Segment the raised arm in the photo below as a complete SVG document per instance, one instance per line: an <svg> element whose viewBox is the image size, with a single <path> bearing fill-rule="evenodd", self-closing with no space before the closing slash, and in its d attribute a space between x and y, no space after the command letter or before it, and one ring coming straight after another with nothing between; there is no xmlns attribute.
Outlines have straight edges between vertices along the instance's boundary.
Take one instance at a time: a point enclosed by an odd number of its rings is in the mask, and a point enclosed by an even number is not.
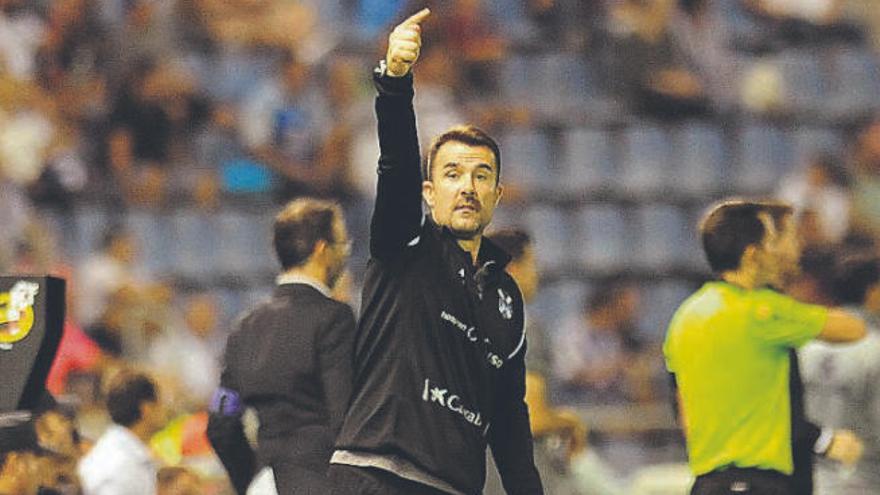
<svg viewBox="0 0 880 495"><path fill-rule="evenodd" d="M386 59L374 75L374 82L378 92L375 107L378 123L378 132L380 148L376 202L371 223L370 247L372 256L380 258L394 255L404 248L417 236L422 222L420 152L413 106L413 81L411 69L420 54L421 40L420 24L431 12L427 9L423 9L396 27L390 35Z"/></svg>

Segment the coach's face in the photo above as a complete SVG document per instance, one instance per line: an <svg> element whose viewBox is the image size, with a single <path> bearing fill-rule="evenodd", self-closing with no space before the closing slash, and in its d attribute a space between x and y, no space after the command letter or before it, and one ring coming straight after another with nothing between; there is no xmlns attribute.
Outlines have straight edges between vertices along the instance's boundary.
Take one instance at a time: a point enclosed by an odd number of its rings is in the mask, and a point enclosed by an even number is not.
<svg viewBox="0 0 880 495"><path fill-rule="evenodd" d="M483 146L473 146L455 141L450 141L443 144L437 151L431 166L431 180L423 182L423 198L431 210L434 221L439 225L447 227L459 238L472 239L480 235L489 223L502 194L502 188L498 183L498 170L494 155L490 148Z"/></svg>

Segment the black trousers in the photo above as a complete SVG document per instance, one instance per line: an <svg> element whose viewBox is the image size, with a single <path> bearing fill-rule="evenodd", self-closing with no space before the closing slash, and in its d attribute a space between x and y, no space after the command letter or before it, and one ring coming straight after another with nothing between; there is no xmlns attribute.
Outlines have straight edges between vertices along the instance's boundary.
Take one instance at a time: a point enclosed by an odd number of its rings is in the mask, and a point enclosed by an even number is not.
<svg viewBox="0 0 880 495"><path fill-rule="evenodd" d="M711 472L697 477L690 494L692 495L796 495L792 489L790 477L776 471L764 470L752 468L730 468Z"/></svg>
<svg viewBox="0 0 880 495"><path fill-rule="evenodd" d="M331 464L329 471L329 476L334 487L333 495L446 495L444 492L423 484L404 479L382 469L335 464Z"/></svg>

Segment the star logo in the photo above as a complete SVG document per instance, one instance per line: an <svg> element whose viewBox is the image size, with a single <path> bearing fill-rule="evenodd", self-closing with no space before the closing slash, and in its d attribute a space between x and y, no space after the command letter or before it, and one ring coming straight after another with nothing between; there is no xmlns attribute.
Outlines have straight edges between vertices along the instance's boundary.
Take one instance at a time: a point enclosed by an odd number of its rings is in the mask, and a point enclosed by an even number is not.
<svg viewBox="0 0 880 495"><path fill-rule="evenodd" d="M431 402L439 402L441 406L446 406L446 401L445 397L448 392L448 389L441 389L438 387L433 387L430 391L431 398L430 399Z"/></svg>

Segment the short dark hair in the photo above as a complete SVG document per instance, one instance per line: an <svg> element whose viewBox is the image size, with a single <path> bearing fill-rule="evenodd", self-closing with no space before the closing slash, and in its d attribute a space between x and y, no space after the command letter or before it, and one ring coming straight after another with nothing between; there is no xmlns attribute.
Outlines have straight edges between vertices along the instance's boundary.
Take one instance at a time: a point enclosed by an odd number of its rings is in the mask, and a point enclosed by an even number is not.
<svg viewBox="0 0 880 495"><path fill-rule="evenodd" d="M330 242L334 241L333 223L335 218L341 218L341 211L338 205L332 202L308 198L300 198L290 202L276 215L273 232L273 243L275 251L282 268L286 270L303 264L312 253L318 240L324 240Z"/></svg>
<svg viewBox="0 0 880 495"><path fill-rule="evenodd" d="M122 426L129 427L137 423L141 418L141 405L145 402L157 402L156 383L148 376L142 373L122 372L112 380L108 392L106 402L109 414L113 422Z"/></svg>
<svg viewBox="0 0 880 495"><path fill-rule="evenodd" d="M513 260L517 261L524 255L525 251L531 244L531 238L525 230L518 228L509 228L496 231L487 236L489 239L510 255Z"/></svg>
<svg viewBox="0 0 880 495"><path fill-rule="evenodd" d="M823 297L833 298L834 289L835 267L838 258L833 248L821 245L812 245L806 247L801 255L799 262L802 275L812 279L816 284Z"/></svg>
<svg viewBox="0 0 880 495"><path fill-rule="evenodd" d="M781 201L732 199L717 203L711 207L700 223L700 233L705 254L711 269L717 274L738 269L743 255L749 246L759 244L764 240L766 234L764 224L760 218L763 213L769 215L778 229L782 225L784 219L792 214L791 206Z"/></svg>
<svg viewBox="0 0 880 495"><path fill-rule="evenodd" d="M834 279L834 294L836 302L843 305L861 305L864 301L870 287L880 282L880 258L871 253L853 253L842 258L836 267Z"/></svg>
<svg viewBox="0 0 880 495"><path fill-rule="evenodd" d="M430 147L427 160L425 162L423 172L425 180L432 181L432 173L433 163L440 147L449 142L459 142L471 146L485 147L490 149L494 155L496 166L496 184L500 181L501 171L501 152L498 143L484 131L477 127L472 125L459 125L451 128L433 139Z"/></svg>

